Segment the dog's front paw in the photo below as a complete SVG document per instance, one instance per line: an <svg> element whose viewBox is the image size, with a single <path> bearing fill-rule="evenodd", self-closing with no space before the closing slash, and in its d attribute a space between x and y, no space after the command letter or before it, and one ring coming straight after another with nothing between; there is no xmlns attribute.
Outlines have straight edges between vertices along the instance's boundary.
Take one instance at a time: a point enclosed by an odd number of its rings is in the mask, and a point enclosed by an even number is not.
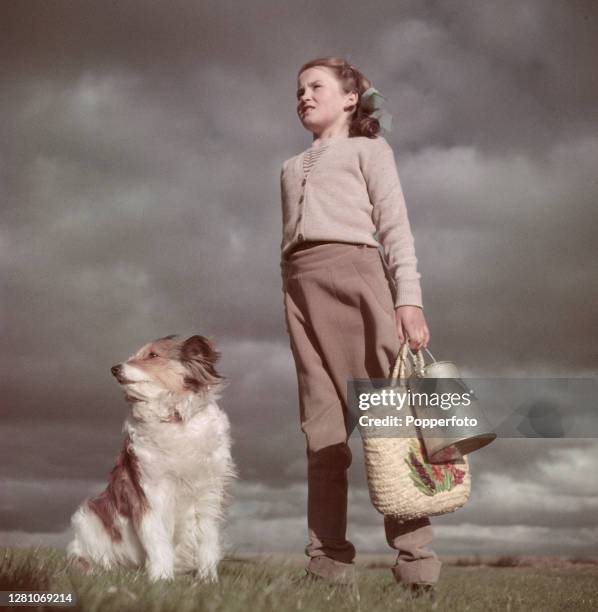
<svg viewBox="0 0 598 612"><path fill-rule="evenodd" d="M147 571L150 581L155 582L161 580L174 580L174 572L172 568L168 568L163 566L155 565L150 565L147 567Z"/></svg>
<svg viewBox="0 0 598 612"><path fill-rule="evenodd" d="M216 567L205 567L203 568L198 568L195 572L195 576L196 580L204 582L214 583L218 583L218 575Z"/></svg>
<svg viewBox="0 0 598 612"><path fill-rule="evenodd" d="M74 556L69 558L67 568L75 573L82 575L90 575L93 571L93 566L91 562L87 559L81 556Z"/></svg>

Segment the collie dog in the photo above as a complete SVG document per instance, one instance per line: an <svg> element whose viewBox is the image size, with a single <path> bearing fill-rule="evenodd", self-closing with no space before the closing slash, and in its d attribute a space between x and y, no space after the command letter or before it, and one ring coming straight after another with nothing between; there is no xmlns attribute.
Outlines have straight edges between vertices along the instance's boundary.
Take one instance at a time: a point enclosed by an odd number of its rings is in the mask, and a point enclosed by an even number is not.
<svg viewBox="0 0 598 612"><path fill-rule="evenodd" d="M228 489L236 473L230 450L231 445L229 419L216 403L220 392L227 382L214 368L220 355L210 340L197 334L183 341L172 335L148 343L126 361L111 368L112 373L123 388L130 410L123 427L124 443L105 490L95 497L86 499L73 515L71 522L75 536L66 549L72 566L85 572L91 571L96 563L107 569L120 565L147 569L150 580L172 579L175 574L192 573L202 580L217 581L217 566L222 556L221 529L229 496Z"/></svg>

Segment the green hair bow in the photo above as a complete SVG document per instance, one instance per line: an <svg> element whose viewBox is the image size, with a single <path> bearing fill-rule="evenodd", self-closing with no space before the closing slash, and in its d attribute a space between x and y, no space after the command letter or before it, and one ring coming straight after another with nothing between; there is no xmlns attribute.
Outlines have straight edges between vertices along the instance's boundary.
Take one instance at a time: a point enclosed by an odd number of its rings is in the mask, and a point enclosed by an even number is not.
<svg viewBox="0 0 598 612"><path fill-rule="evenodd" d="M391 131L392 121L392 115L381 108L382 104L382 100L387 100L375 87L370 87L361 95L359 104L360 108L366 112L371 116L377 119L382 129L388 133Z"/></svg>

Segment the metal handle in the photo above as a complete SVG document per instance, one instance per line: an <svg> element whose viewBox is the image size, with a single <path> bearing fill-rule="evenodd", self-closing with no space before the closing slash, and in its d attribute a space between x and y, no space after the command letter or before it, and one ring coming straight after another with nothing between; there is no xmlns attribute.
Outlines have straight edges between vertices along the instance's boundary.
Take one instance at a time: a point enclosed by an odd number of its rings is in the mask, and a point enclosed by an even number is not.
<svg viewBox="0 0 598 612"><path fill-rule="evenodd" d="M424 350L428 353L432 360L432 362L436 362L437 361L427 347L423 347L423 351Z"/></svg>

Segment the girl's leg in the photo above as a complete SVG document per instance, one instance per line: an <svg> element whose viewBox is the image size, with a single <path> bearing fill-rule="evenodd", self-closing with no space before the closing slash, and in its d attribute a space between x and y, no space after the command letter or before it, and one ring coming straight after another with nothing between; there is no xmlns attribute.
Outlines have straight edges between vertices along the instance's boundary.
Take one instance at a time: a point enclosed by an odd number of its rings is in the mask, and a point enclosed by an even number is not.
<svg viewBox="0 0 598 612"><path fill-rule="evenodd" d="M308 525L309 543L306 548L306 553L310 558L308 569L310 573L333 580L344 582L353 580L355 549L346 538L347 516L347 470L351 463L351 452L346 442L346 430L341 401L320 354L318 342L301 308L301 297L297 292L299 288L295 281L289 281L285 302L285 312L291 347L295 360L298 382L301 429L306 435L308 467Z"/></svg>
<svg viewBox="0 0 598 612"><path fill-rule="evenodd" d="M385 516L384 521L387 542L393 548L399 551L395 565L392 569L393 574L398 582L409 584L418 583L435 584L439 578L441 563L434 552L426 548L433 540L433 531L429 518L422 518L401 523L393 517Z"/></svg>
<svg viewBox="0 0 598 612"><path fill-rule="evenodd" d="M354 260L354 266L362 281L362 312L364 316L366 347L365 369L362 374L354 377L371 378L388 378L400 347L396 324L394 305L388 279L378 253L368 250L363 253L363 257ZM433 538L433 531L429 518L400 522L395 517L385 516L384 523L386 538L389 545L398 551L396 562L392 570L396 580L403 583L434 583L438 581L441 564L435 553L427 548Z"/></svg>

